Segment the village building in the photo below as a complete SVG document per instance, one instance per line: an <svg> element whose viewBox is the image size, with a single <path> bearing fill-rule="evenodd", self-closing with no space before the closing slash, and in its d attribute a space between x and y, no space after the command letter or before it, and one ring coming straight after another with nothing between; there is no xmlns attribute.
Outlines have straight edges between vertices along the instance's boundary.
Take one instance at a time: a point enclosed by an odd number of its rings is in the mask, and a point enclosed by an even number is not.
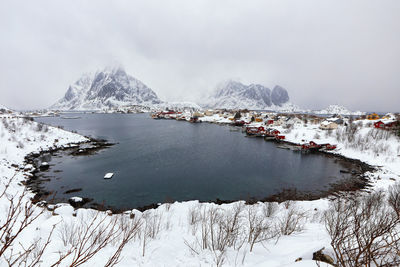
<svg viewBox="0 0 400 267"><path fill-rule="evenodd" d="M378 121L374 123L374 127L378 129L390 129L396 126L397 124L397 122L393 120L389 121L385 120L387 121L378 120L380 121Z"/></svg>
<svg viewBox="0 0 400 267"><path fill-rule="evenodd" d="M342 117L333 117L325 119L328 120L326 121L337 123L335 124L340 125L344 123L344 121Z"/></svg>
<svg viewBox="0 0 400 267"><path fill-rule="evenodd" d="M373 114L368 114L366 118L369 120L376 120L380 119L379 115L375 113L371 113Z"/></svg>
<svg viewBox="0 0 400 267"><path fill-rule="evenodd" d="M205 112L204 110L204 115L207 116L213 116L214 115L214 111L212 110L206 110Z"/></svg>
<svg viewBox="0 0 400 267"><path fill-rule="evenodd" d="M338 128L338 124L335 122L333 122L331 121L326 120L324 121L320 124L319 128L323 130L333 130Z"/></svg>
<svg viewBox="0 0 400 267"><path fill-rule="evenodd" d="M193 113L193 117L204 117L204 114L200 112L197 111Z"/></svg>

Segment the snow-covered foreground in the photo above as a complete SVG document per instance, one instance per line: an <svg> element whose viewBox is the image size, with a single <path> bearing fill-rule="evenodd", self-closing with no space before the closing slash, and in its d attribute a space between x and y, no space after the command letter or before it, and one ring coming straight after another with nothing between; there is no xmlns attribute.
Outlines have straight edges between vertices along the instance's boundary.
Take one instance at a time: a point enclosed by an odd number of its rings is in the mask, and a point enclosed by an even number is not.
<svg viewBox="0 0 400 267"><path fill-rule="evenodd" d="M301 201L280 203L260 203L253 205L246 205L242 202L220 205L192 201L180 203L164 204L154 210L148 210L142 213L136 210L117 215L85 209L75 209L68 204L49 205L41 215L42 208L33 206L33 215L40 215L21 232L8 248L1 251L0 266L7 266L12 259L18 259L18 255L33 244L37 247L27 254L26 261L30 262L42 254L38 265L47 266L58 263L62 266L111 266L116 262L111 257L118 254L118 248L124 244L117 266L316 266L312 259L313 253L324 247L324 252L333 255L329 236L321 220L322 212L328 209L330 201L326 198L314 201ZM53 127L40 125L32 121L10 117L0 119L0 173L1 181L0 192L7 190L0 198L0 227L6 222L12 196L16 200L24 191L24 186L20 184L33 166L24 166L24 156L29 153L86 141L84 137ZM341 127L336 131L324 132L315 125L294 124L290 129L279 126L275 127L285 134L287 140L298 143L312 140L322 142L338 143L338 149L335 153L361 160L378 167L376 172L368 174L375 189L382 188L386 190L400 178L400 140L391 135L387 139L370 134L372 129L363 121L355 137L363 145L355 146L353 140L349 140L339 133L346 130ZM11 233L5 233L0 229L0 237L3 247L23 222L16 220ZM30 194L23 196L23 202L29 203ZM23 219L24 214L15 214ZM213 118L201 118L206 121Z"/></svg>

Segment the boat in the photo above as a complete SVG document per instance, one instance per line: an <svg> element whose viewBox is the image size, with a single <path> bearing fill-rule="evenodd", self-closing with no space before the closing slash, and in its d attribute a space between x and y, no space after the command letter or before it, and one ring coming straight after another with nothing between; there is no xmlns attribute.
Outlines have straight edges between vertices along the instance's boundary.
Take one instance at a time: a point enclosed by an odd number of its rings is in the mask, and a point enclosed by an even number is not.
<svg viewBox="0 0 400 267"><path fill-rule="evenodd" d="M324 144L321 144L321 148L326 151L328 151L335 150L337 147L337 145L332 144L334 145L332 145L328 143Z"/></svg>

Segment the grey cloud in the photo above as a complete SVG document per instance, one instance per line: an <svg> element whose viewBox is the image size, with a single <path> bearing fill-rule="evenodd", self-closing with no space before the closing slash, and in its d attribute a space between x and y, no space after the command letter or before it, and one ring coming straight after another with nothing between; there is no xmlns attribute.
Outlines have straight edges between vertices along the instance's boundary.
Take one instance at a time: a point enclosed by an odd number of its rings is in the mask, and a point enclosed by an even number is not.
<svg viewBox="0 0 400 267"><path fill-rule="evenodd" d="M385 111L389 110L398 111L400 55L400 32L399 1L374 1L370 0L342 1L297 0L285 1L107 1L100 0L72 1L40 1L2 1L0 8L0 74L0 102L13 108L38 108L50 106L64 94L69 84L73 82L84 72L93 71L115 62L120 62L132 74L157 92L161 98L169 100L195 100L211 91L219 81L234 78L246 83L259 83L271 87L278 84L288 89L291 99L294 103L307 108L319 108L335 103L354 109Z"/></svg>

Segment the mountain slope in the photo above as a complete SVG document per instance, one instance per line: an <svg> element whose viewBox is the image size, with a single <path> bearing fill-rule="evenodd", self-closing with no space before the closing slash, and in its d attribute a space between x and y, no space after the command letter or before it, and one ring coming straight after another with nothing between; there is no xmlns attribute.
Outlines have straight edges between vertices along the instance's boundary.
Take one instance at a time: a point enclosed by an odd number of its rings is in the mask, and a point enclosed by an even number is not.
<svg viewBox="0 0 400 267"><path fill-rule="evenodd" d="M13 111L8 108L0 104L0 114L5 113L10 113Z"/></svg>
<svg viewBox="0 0 400 267"><path fill-rule="evenodd" d="M275 86L272 91L268 88L259 84L255 84L245 85L236 81L229 81L219 85L212 95L206 101L205 106L215 108L223 108L234 109L238 108L259 109L278 109L287 105L289 100L288 92L282 86Z"/></svg>
<svg viewBox="0 0 400 267"><path fill-rule="evenodd" d="M331 105L326 108L326 109L315 111L314 112L315 114L328 115L338 114L339 115L363 115L367 114L365 112L357 111L351 111L344 107L339 105Z"/></svg>
<svg viewBox="0 0 400 267"><path fill-rule="evenodd" d="M119 67L117 68L107 68L94 74L85 74L78 80L74 84L70 85L64 97L52 106L51 109L70 110L95 110L116 107L126 105L150 105L162 103L156 94L156 93L140 81L127 74L123 68Z"/></svg>

